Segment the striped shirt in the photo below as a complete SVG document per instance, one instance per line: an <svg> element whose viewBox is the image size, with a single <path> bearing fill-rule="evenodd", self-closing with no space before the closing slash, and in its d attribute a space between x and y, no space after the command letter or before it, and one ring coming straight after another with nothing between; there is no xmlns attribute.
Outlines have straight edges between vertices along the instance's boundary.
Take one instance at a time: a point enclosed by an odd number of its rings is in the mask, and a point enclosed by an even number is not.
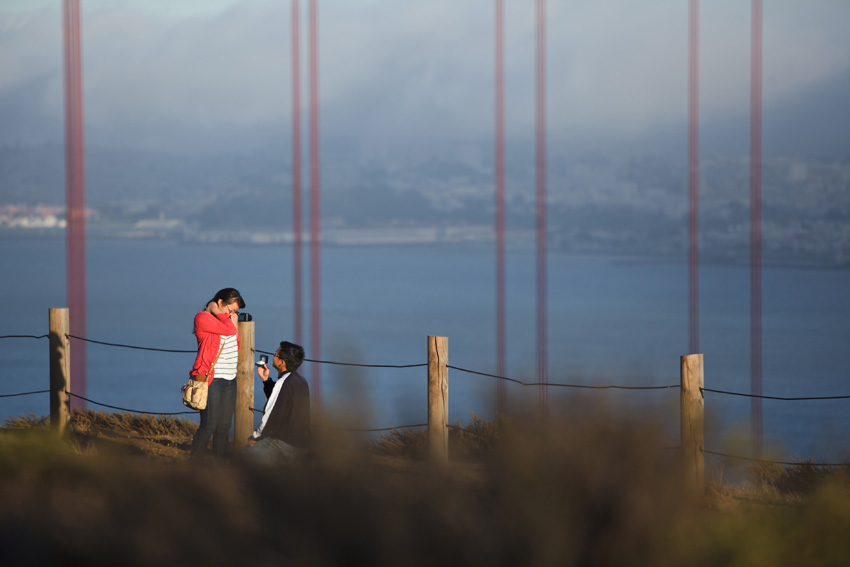
<svg viewBox="0 0 850 567"><path fill-rule="evenodd" d="M220 337L220 343L221 353L214 367L214 378L219 378L227 380L232 380L236 378L238 354L237 334Z"/></svg>

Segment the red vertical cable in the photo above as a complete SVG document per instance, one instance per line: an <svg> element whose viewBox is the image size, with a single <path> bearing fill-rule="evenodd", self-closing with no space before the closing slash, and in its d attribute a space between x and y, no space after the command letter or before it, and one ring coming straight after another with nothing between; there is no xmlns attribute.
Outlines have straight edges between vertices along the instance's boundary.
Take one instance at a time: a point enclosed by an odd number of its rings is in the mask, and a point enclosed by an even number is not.
<svg viewBox="0 0 850 567"><path fill-rule="evenodd" d="M292 142L292 154L293 164L292 169L294 256L294 328L295 342L299 345L303 344L303 331L302 308L303 299L302 282L302 197L301 174L301 122L300 99L300 41L299 0L292 0L291 28L292 38L292 111L293 119Z"/></svg>
<svg viewBox="0 0 850 567"><path fill-rule="evenodd" d="M67 219L66 244L67 299L70 312L70 335L86 337L86 267L85 244L85 187L81 51L80 16L79 0L63 0L64 24L65 104L66 180L66 215ZM73 392L81 396L86 396L86 344L81 341L75 344L71 364L71 385ZM71 402L72 409L83 409L86 403L74 397Z"/></svg>
<svg viewBox="0 0 850 567"><path fill-rule="evenodd" d="M506 376L505 298L505 262L504 241L505 219L504 202L505 198L504 171L504 41L504 0L495 0L496 16L495 20L496 82L496 154L495 158L496 170L496 290L497 312L497 375ZM497 385L497 415L506 412L506 391L504 381L498 380Z"/></svg>
<svg viewBox="0 0 850 567"><path fill-rule="evenodd" d="M688 256L689 274L689 352L694 354L699 352L699 339L698 250L698 207L699 185L698 168L699 164L698 113L698 77L699 59L698 55L699 37L699 0L690 0L689 42L689 143L688 147L689 169L688 183L689 197L689 252Z"/></svg>
<svg viewBox="0 0 850 567"><path fill-rule="evenodd" d="M66 224L66 302L71 310L69 324L74 324L76 317L74 311L75 287L72 283L75 279L75 254L74 239L76 226L75 177L74 139L75 134L73 112L74 107L73 94L74 79L73 74L73 23L72 12L74 0L63 0L63 34L64 78L65 158ZM72 384L72 388L76 388L76 384Z"/></svg>
<svg viewBox="0 0 850 567"><path fill-rule="evenodd" d="M537 112L536 198L537 212L537 329L538 372L539 380L542 384L547 383L547 302L546 225L546 149L545 92L546 83L545 76L546 65L545 60L545 0L537 0L537 74L536 78ZM546 416L548 391L546 386L540 386L539 403L542 416Z"/></svg>
<svg viewBox="0 0 850 567"><path fill-rule="evenodd" d="M74 209L75 225L73 233L74 256L69 259L74 267L75 273L72 281L74 298L71 310L74 314L70 323L70 334L83 337L87 336L86 276L85 217L85 188L82 73L80 2L75 0L72 11L72 28L73 34L72 55L73 98L72 107L73 125L74 197ZM80 395L85 396L87 388L87 348L78 344L71 359L72 376L76 383L73 387ZM84 401L78 400L72 406L81 409L85 407Z"/></svg>
<svg viewBox="0 0 850 567"><path fill-rule="evenodd" d="M310 144L311 162L310 166L311 178L311 288L311 327L312 339L311 343L312 355L316 360L321 358L321 345L320 318L321 314L320 275L320 235L319 224L320 220L319 169L318 93L317 44L318 27L317 20L317 0L310 0L309 5L310 31L310 52L309 56L310 72ZM320 373L320 366L315 364L312 373L314 407L320 412L322 395Z"/></svg>
<svg viewBox="0 0 850 567"><path fill-rule="evenodd" d="M751 208L751 360L751 391L754 396L762 396L762 36L763 30L762 15L762 0L752 0L751 65L751 114L750 118L751 152L750 162ZM754 456L759 457L762 451L762 399L754 397L751 401L751 420Z"/></svg>
<svg viewBox="0 0 850 567"><path fill-rule="evenodd" d="M77 228L74 242L76 250L76 273L75 284L77 324L70 323L71 333L82 337L87 337L86 273L87 269L85 236L86 232L86 217L84 141L81 34L80 1L75 1L74 18L75 41L74 48L75 55L74 59L75 95L74 113L75 131L75 175ZM81 391L80 395L85 396L87 391L87 348L77 346L75 354L72 358L72 369L76 360L76 372L72 372L77 382L76 391ZM79 399L74 406L83 410L86 403Z"/></svg>

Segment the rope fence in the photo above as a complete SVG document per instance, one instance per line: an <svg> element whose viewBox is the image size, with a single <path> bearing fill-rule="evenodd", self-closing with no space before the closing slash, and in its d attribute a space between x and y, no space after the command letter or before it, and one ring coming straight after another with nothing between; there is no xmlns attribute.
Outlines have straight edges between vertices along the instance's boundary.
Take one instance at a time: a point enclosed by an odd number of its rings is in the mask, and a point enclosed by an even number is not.
<svg viewBox="0 0 850 567"><path fill-rule="evenodd" d="M660 390L681 389L681 384L649 386L594 385L558 383L554 382L527 382L504 376L469 369L447 364L447 368L460 372L513 383L521 386L554 387L599 390ZM704 397L705 392L721 395L781 401L810 401L850 399L850 395L824 396L806 396L786 397L750 394L700 387L699 392ZM703 454L732 459L787 466L848 467L850 463L818 463L810 461L789 461L773 460L736 455L699 448ZM110 347L157 352L188 354L196 354L196 350L156 348L100 341L65 333L66 338ZM66 391L67 395L97 406L130 413L167 416L198 414L198 411L162 412L147 411L106 404ZM427 367L429 363L405 364L370 364L308 359L303 361L319 364L368 368L385 368L402 369ZM349 428L326 426L320 428L342 431L357 432L380 432L428 427L428 423L379 428ZM10 398L50 393L51 389L7 394L0 394L0 398ZM0 339L46 339L51 335L1 335ZM481 433L457 425L443 424L447 428L481 436ZM273 355L274 351L267 351L252 349L254 353ZM249 410L257 414L264 411L250 406Z"/></svg>
<svg viewBox="0 0 850 567"><path fill-rule="evenodd" d="M186 353L193 354L197 353L197 350L183 350L167 349L148 347L135 346L123 344L98 341L73 335L67 333L65 337L89 343L97 344L105 346L117 347L137 350L163 352L176 353Z"/></svg>
<svg viewBox="0 0 850 567"><path fill-rule="evenodd" d="M752 461L767 464L774 464L790 466L832 467L850 467L850 463L819 463L808 461L799 461L795 462L771 460L759 458L747 457L732 455L703 449L702 452L706 454L739 460Z"/></svg>
<svg viewBox="0 0 850 567"><path fill-rule="evenodd" d="M429 425L427 424L416 424L382 428L347 428L327 426L319 426L320 429L327 429L339 431L354 432L378 432L391 431L403 429L409 429L426 427Z"/></svg>
<svg viewBox="0 0 850 567"><path fill-rule="evenodd" d="M827 400L850 399L850 395L834 396L821 396L799 397L783 397L759 395L725 391L705 388L701 388L700 391L727 395L761 399L787 401L798 401Z"/></svg>
<svg viewBox="0 0 850 567"><path fill-rule="evenodd" d="M90 399L71 392L64 392L70 396L100 407L104 407L124 412L141 414L166 416L192 414L197 414L200 412L195 410L176 412L157 412L140 410L107 404ZM400 429L427 427L428 424L411 424L380 428L352 428L330 427L323 427L327 429L358 432L373 432L390 431ZM50 390L39 391L0 395L0 397L7 397L24 396L45 393L49 393ZM251 407L251 412L263 414L263 410Z"/></svg>
<svg viewBox="0 0 850 567"><path fill-rule="evenodd" d="M782 461L747 457L702 449L702 453L726 458L756 462L767 464L775 464L787 466L838 467L850 467L850 463L821 463L809 461ZM166 416L190 414L199 414L195 411L169 412L153 412L126 408L103 403L69 392L65 392L70 396L83 400L94 405L131 413ZM411 424L380 428L349 428L325 426L318 426L322 429L351 432L381 432L428 427L428 423L423 424ZM446 424L448 428L470 434L485 437L482 433L456 425ZM0 395L0 398L49 393L49 389L39 391ZM263 414L263 410L251 407L250 411ZM662 450L678 450L680 447L666 447Z"/></svg>
<svg viewBox="0 0 850 567"><path fill-rule="evenodd" d="M87 402L95 405L126 412L150 415L172 415L195 414L200 413L197 411L165 412L154 412L130 409L106 404L89 399L71 392L66 392L67 395Z"/></svg>
<svg viewBox="0 0 850 567"><path fill-rule="evenodd" d="M560 387L582 389L610 389L633 390L654 390L680 388L679 384L672 385L650 386L629 386L609 385L599 386L545 382L525 382L515 379L497 375L467 369L451 365L446 367L462 372L488 377L500 380L507 381L524 386L535 386Z"/></svg>
<svg viewBox="0 0 850 567"><path fill-rule="evenodd" d="M38 391L26 392L10 394L0 394L0 398L7 398L25 396L37 394L48 393L51 391L49 390L40 390Z"/></svg>
<svg viewBox="0 0 850 567"><path fill-rule="evenodd" d="M850 463L823 463L808 461L782 461L748 457L701 449L704 454L739 460L788 466L835 467L850 467ZM198 411L167 412L155 412L132 409L107 404L84 397L71 392L65 392L70 396L100 407L104 407L124 412L151 415L168 416L190 414L198 414ZM422 424L411 424L380 428L349 428L326 426L319 426L318 428L338 431L355 432L381 432L428 427L427 423ZM486 438L482 433L456 425L444 424L447 428ZM13 394L1 394L1 398L49 393L50 389L30 392L25 392ZM263 410L251 407L250 411L263 414ZM678 450L680 447L666 447L661 450ZM806 399L830 399L832 398L817 398L804 398Z"/></svg>

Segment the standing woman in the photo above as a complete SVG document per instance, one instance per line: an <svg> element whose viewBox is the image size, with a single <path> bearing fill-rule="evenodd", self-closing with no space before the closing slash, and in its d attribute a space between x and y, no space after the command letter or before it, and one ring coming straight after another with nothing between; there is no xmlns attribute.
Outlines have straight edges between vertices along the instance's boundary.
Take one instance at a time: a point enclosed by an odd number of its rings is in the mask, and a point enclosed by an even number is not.
<svg viewBox="0 0 850 567"><path fill-rule="evenodd" d="M245 308L245 303L237 290L232 288L226 288L219 291L194 318L194 331L198 344L198 353L191 372L194 378L203 380L205 375L209 386L206 409L200 411L200 425L193 439L191 452L193 457L199 457L207 454L210 437L213 438L213 453L216 458L223 458L226 453L230 429L233 419L237 392L236 377L239 341L237 331L238 309Z"/></svg>

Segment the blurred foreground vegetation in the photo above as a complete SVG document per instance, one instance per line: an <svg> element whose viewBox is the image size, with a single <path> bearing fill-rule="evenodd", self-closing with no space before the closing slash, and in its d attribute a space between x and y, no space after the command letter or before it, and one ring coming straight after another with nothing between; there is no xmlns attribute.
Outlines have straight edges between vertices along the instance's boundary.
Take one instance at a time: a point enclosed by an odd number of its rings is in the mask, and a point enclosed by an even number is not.
<svg viewBox="0 0 850 567"><path fill-rule="evenodd" d="M223 463L188 461L188 448L196 424L187 420L88 411L74 414L70 434L60 441L51 435L44 418L26 417L8 420L0 435L0 565L150 565L154 564L255 565L681 565L704 566L850 565L850 483L845 471L802 465L791 467L761 464L751 468L749 481L737 487L711 483L704 494L692 494L682 487L676 452L662 449L660 430L649 424L621 419L558 419L543 425L511 421L489 422L475 418L451 428L451 464L446 470L428 465L425 430L394 431L364 446L331 429L319 429L316 453L308 464L257 468L234 458Z"/></svg>

